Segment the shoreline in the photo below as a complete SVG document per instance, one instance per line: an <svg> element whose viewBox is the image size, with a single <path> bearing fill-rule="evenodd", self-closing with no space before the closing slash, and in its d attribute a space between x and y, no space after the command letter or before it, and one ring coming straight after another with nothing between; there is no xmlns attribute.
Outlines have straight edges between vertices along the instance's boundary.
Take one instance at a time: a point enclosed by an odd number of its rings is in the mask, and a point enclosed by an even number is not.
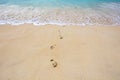
<svg viewBox="0 0 120 80"><path fill-rule="evenodd" d="M119 13L120 13L119 5L120 7L119 3L105 3L101 4L95 6L97 7L71 7L61 7L63 8L57 7L59 8L55 7L52 8L48 7L44 7L46 8L28 6L24 7L16 5L17 6L13 5L12 7L12 5L4 6L0 5L0 24L14 24L12 25L31 23L35 25L55 24L62 25L99 25L97 24L104 25L119 25L120 27L120 17ZM28 14L25 14L26 13Z"/></svg>
<svg viewBox="0 0 120 80"><path fill-rule="evenodd" d="M6 26L15 27L28 26L41 27L50 26L63 27L120 27L120 25L104 25L100 24L92 25L79 25L75 24L77 25L73 24L68 25L66 24L42 24L44 25L40 24L42 25L38 25L31 23L26 23L22 24L0 24L0 27Z"/></svg>
<svg viewBox="0 0 120 80"><path fill-rule="evenodd" d="M60 27L56 25L35 26L31 24L26 24L17 26L13 25L0 25L0 80L120 80L120 63L119 65L120 59L120 26L88 26L83 27L81 26L66 26Z"/></svg>

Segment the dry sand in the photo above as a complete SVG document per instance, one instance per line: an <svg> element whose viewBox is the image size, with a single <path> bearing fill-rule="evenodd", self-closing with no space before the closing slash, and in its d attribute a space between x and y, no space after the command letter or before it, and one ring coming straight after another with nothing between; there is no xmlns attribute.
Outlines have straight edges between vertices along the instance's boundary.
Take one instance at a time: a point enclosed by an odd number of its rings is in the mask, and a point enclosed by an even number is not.
<svg viewBox="0 0 120 80"><path fill-rule="evenodd" d="M0 80L120 80L120 28L119 26L113 27L103 27L101 26L97 27L93 26L89 27L67 26L61 27L53 25L40 26L26 25L15 26L5 25L1 25L0 28Z"/></svg>

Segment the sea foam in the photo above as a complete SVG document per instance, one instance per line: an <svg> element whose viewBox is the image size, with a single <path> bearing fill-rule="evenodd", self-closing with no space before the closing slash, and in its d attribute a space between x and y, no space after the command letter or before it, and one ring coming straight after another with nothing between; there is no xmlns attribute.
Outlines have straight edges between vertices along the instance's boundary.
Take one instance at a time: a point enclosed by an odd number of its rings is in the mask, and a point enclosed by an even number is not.
<svg viewBox="0 0 120 80"><path fill-rule="evenodd" d="M8 24L17 25L24 24L29 23L27 24L42 25L50 24L63 25L83 25L81 26L90 25L120 25L120 3L114 3L110 2L112 3L102 3L93 7L66 7L62 8L56 7L39 7L27 6L9 5L0 5L0 24Z"/></svg>

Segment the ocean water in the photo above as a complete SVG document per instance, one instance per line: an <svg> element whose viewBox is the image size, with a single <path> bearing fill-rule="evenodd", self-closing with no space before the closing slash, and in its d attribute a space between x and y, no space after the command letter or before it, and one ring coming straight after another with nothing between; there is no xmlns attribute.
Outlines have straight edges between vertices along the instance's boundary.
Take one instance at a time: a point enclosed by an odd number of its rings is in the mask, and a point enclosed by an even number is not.
<svg viewBox="0 0 120 80"><path fill-rule="evenodd" d="M59 25L84 25L82 26L89 25L120 25L120 0L0 0L0 24L9 24L16 25L28 23L36 25L54 24Z"/></svg>

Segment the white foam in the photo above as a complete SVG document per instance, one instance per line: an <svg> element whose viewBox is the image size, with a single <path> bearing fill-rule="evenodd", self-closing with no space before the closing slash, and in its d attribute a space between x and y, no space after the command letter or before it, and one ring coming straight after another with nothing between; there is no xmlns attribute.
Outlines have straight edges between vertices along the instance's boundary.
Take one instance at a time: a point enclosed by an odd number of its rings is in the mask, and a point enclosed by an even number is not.
<svg viewBox="0 0 120 80"><path fill-rule="evenodd" d="M9 6L5 5L1 5L0 8L0 24L7 24L18 25L28 23L28 24L41 25L51 24L60 25L83 25L81 26L90 25L94 25L98 24L103 25L120 25L120 3L103 3L99 5L93 8L94 7L84 8L71 8L73 7L68 8L68 7L63 9L59 8L49 8L31 7L24 7L13 5Z"/></svg>

